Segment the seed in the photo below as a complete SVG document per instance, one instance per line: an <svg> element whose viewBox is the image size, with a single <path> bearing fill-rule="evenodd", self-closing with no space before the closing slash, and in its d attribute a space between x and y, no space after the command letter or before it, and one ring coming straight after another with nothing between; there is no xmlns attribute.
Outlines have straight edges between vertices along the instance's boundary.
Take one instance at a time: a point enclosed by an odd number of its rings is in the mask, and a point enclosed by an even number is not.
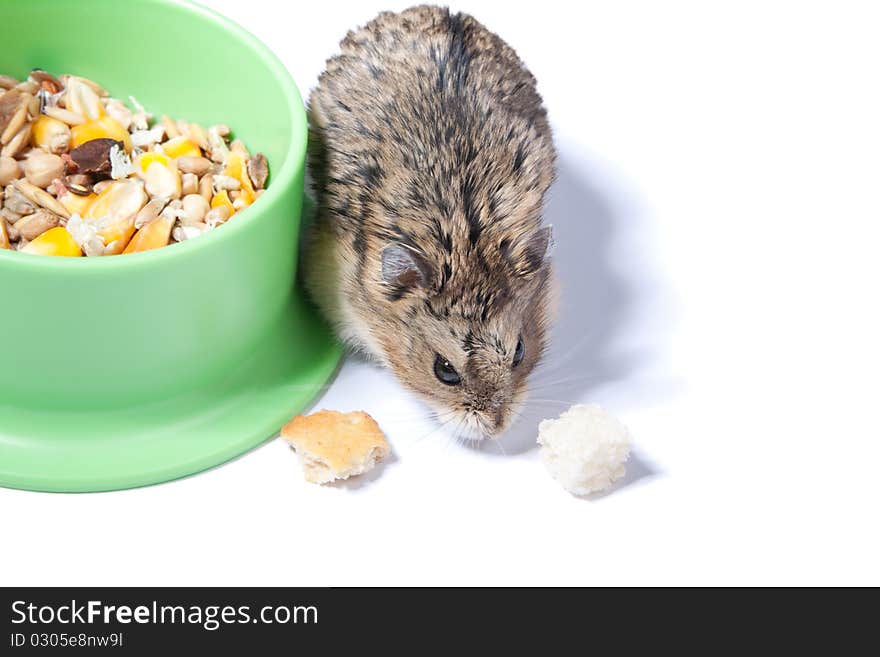
<svg viewBox="0 0 880 657"><path fill-rule="evenodd" d="M164 127L166 136L170 139L180 136L180 133L175 122L171 118L164 114L161 121L162 126Z"/></svg>
<svg viewBox="0 0 880 657"><path fill-rule="evenodd" d="M185 213L187 223L195 223L204 221L211 209L209 204L200 194L190 194L183 197L183 209Z"/></svg>
<svg viewBox="0 0 880 657"><path fill-rule="evenodd" d="M235 210L226 190L223 190L214 195L211 201L211 208L222 207L226 207L229 213L229 217L233 215Z"/></svg>
<svg viewBox="0 0 880 657"><path fill-rule="evenodd" d="M201 152L198 146L183 135L173 138L162 144L163 150L169 157L174 158L185 156L201 156Z"/></svg>
<svg viewBox="0 0 880 657"><path fill-rule="evenodd" d="M105 104L105 109L108 115L120 124L125 130L129 130L132 123L132 112L120 101L116 99L109 99Z"/></svg>
<svg viewBox="0 0 880 657"><path fill-rule="evenodd" d="M199 186L199 194L209 203L212 199L214 194L213 183L213 174L206 174L201 178Z"/></svg>
<svg viewBox="0 0 880 657"><path fill-rule="evenodd" d="M27 95L16 89L12 89L0 95L0 135L5 134L10 123L16 116L22 106L28 103Z"/></svg>
<svg viewBox="0 0 880 657"><path fill-rule="evenodd" d="M177 165L179 170L184 173L190 173L200 177L205 175L211 168L211 161L203 157L182 156L177 159Z"/></svg>
<svg viewBox="0 0 880 657"><path fill-rule="evenodd" d="M123 252L125 254L146 251L168 245L172 229L175 223L174 219L169 217L161 216L138 230L133 237Z"/></svg>
<svg viewBox="0 0 880 657"><path fill-rule="evenodd" d="M94 180L90 174L77 173L68 175L64 182L65 187L76 193L88 194L91 193ZM55 195L59 196L64 193L62 189L61 194Z"/></svg>
<svg viewBox="0 0 880 657"><path fill-rule="evenodd" d="M75 214L82 216L86 213L91 205L97 198L97 194L91 193L84 195L75 194L71 190L62 192L58 197L58 201L68 210L72 217Z"/></svg>
<svg viewBox="0 0 880 657"><path fill-rule="evenodd" d="M56 214L41 209L34 213L23 218L16 223L16 228L21 237L29 241L33 240L50 229L59 225L59 218Z"/></svg>
<svg viewBox="0 0 880 657"><path fill-rule="evenodd" d="M69 232L64 227L56 227L47 231L34 240L21 247L19 251L42 255L78 257L82 255L82 251Z"/></svg>
<svg viewBox="0 0 880 657"><path fill-rule="evenodd" d="M0 156L14 157L28 144L31 134L31 124L27 123L19 131L0 151Z"/></svg>
<svg viewBox="0 0 880 657"><path fill-rule="evenodd" d="M210 226L216 226L226 222L230 215L229 209L225 206L219 206L212 209L205 214L205 223Z"/></svg>
<svg viewBox="0 0 880 657"><path fill-rule="evenodd" d="M6 223L5 219L0 216L0 249L10 249L10 240Z"/></svg>
<svg viewBox="0 0 880 657"><path fill-rule="evenodd" d="M21 103L15 111L7 124L5 129L0 136L0 144L7 145L16 134L20 131L27 121L27 103Z"/></svg>
<svg viewBox="0 0 880 657"><path fill-rule="evenodd" d="M66 152L70 146L71 132L67 124L60 120L46 115L39 115L32 125L32 139L34 144L46 151L57 154Z"/></svg>
<svg viewBox="0 0 880 657"><path fill-rule="evenodd" d="M208 150L209 144L206 132L203 127L195 123L190 123L189 126L188 138L199 146L203 150Z"/></svg>
<svg viewBox="0 0 880 657"><path fill-rule="evenodd" d="M198 176L192 173L183 173L181 176L181 193L185 196L193 194L198 194Z"/></svg>
<svg viewBox="0 0 880 657"><path fill-rule="evenodd" d="M19 165L12 157L0 157L0 188L8 185L11 181L19 176Z"/></svg>
<svg viewBox="0 0 880 657"><path fill-rule="evenodd" d="M0 89L4 89L8 90L13 88L18 85L19 81L11 76L0 74Z"/></svg>
<svg viewBox="0 0 880 657"><path fill-rule="evenodd" d="M12 185L6 187L4 197L4 210L13 213L19 217L31 214L36 211L37 206L33 203L15 187L15 179Z"/></svg>
<svg viewBox="0 0 880 657"><path fill-rule="evenodd" d="M126 152L130 152L133 146L130 135L119 123L109 116L105 116L74 127L71 131L71 147L75 148L91 140L102 138L107 138L120 141L124 144Z"/></svg>
<svg viewBox="0 0 880 657"><path fill-rule="evenodd" d="M15 88L29 95L35 94L39 89L39 85L35 82L31 80L26 80L19 83Z"/></svg>
<svg viewBox="0 0 880 657"><path fill-rule="evenodd" d="M139 229L156 219L164 209L168 202L165 198L157 198L150 201L140 210L136 216L134 224L135 228Z"/></svg>
<svg viewBox="0 0 880 657"><path fill-rule="evenodd" d="M70 157L77 166L77 171L86 174L100 174L105 175L111 172L112 164L110 158L110 151L114 146L121 147L122 142L109 138L97 138L85 142L73 149L70 153Z"/></svg>
<svg viewBox="0 0 880 657"><path fill-rule="evenodd" d="M206 223L199 223L182 226L178 226L173 229L172 235L175 240L179 242L194 238L199 236L211 228Z"/></svg>
<svg viewBox="0 0 880 657"><path fill-rule="evenodd" d="M31 71L29 78L38 83L41 88L52 94L56 94L62 90L63 86L57 78L49 73L41 69L35 69Z"/></svg>
<svg viewBox="0 0 880 657"><path fill-rule="evenodd" d="M218 126L212 126L208 131L208 138L211 160L217 163L225 163L229 155L229 150L225 142ZM227 132L228 135L228 127Z"/></svg>
<svg viewBox="0 0 880 657"><path fill-rule="evenodd" d="M105 98L111 94L102 86L93 80L77 75L60 75L58 78L64 86L69 86L71 80L75 80L90 87L92 91L93 91L102 98Z"/></svg>
<svg viewBox="0 0 880 657"><path fill-rule="evenodd" d="M265 157L262 153L258 153L247 162L247 171L255 189L260 190L264 188L268 175L268 165Z"/></svg>
<svg viewBox="0 0 880 657"><path fill-rule="evenodd" d="M241 188L241 183L237 179L227 175L214 175L214 187L218 192L224 190L237 190Z"/></svg>
<svg viewBox="0 0 880 657"><path fill-rule="evenodd" d="M148 148L162 141L165 134L165 128L160 124L148 130L137 130L131 133L131 139L133 146L140 148Z"/></svg>
<svg viewBox="0 0 880 657"><path fill-rule="evenodd" d="M94 184L92 189L95 194L101 194L105 189L111 185L115 181L109 180L103 180Z"/></svg>
<svg viewBox="0 0 880 657"><path fill-rule="evenodd" d="M250 158L250 154L244 145L240 140L236 139L230 145L230 151L237 154L241 156L244 161Z"/></svg>
<svg viewBox="0 0 880 657"><path fill-rule="evenodd" d="M89 120L95 120L101 118L105 114L103 106L96 91L81 78L70 76L67 81L64 99L65 107L79 114Z"/></svg>
<svg viewBox="0 0 880 657"><path fill-rule="evenodd" d="M155 161L150 163L144 175L144 179L147 192L150 196L154 197L179 198L181 193L181 180L176 168L172 162L170 166L163 165L160 161Z"/></svg>
<svg viewBox="0 0 880 657"><path fill-rule="evenodd" d="M70 126L80 125L86 122L86 118L72 110L59 107L46 107L43 112L45 115L58 120Z"/></svg>
<svg viewBox="0 0 880 657"><path fill-rule="evenodd" d="M66 208L56 199L47 192L22 179L19 179L12 182L12 186L16 188L22 195L34 204L49 210L67 219L70 215Z"/></svg>
<svg viewBox="0 0 880 657"><path fill-rule="evenodd" d="M33 185L45 188L55 179L60 177L64 174L65 166L64 161L56 155L38 151L24 161L24 171L26 179Z"/></svg>

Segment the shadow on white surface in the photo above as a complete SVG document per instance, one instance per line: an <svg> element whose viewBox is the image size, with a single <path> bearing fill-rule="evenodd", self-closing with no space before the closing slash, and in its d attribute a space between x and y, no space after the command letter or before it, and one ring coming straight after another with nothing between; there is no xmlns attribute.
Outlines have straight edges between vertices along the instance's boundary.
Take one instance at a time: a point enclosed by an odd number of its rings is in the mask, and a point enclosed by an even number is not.
<svg viewBox="0 0 880 657"><path fill-rule="evenodd" d="M327 487L332 488L350 491L355 491L369 486L381 477L386 469L399 461L394 452L391 452L387 458L367 473L343 480L339 480L326 485Z"/></svg>
<svg viewBox="0 0 880 657"><path fill-rule="evenodd" d="M557 180L550 193L545 220L554 226L555 245L553 258L560 289L559 311L544 360L535 371L529 384L530 392L518 419L503 438L503 450L476 446L483 452L497 454L518 454L536 448L537 424L544 418L557 416L571 405L589 399L590 392L603 385L625 379L637 368L639 360L636 354L623 352L616 341L626 327L632 306L636 303L635 290L612 266L611 246L619 233L627 228L625 217L616 214L610 204L571 158L560 155Z"/></svg>
<svg viewBox="0 0 880 657"><path fill-rule="evenodd" d="M626 471L624 476L605 491L594 493L583 498L588 501L599 501L611 495L624 488L632 486L640 481L652 478L660 474L659 470L654 465L640 457L638 453L632 452L626 464Z"/></svg>

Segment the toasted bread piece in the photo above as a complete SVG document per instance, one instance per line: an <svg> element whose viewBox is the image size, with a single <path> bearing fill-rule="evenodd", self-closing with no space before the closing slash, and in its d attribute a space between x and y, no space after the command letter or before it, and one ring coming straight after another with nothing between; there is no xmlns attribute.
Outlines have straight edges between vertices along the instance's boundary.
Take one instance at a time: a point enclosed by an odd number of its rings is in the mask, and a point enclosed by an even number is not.
<svg viewBox="0 0 880 657"><path fill-rule="evenodd" d="M297 415L281 429L281 436L287 440L298 454L306 481L322 484L365 473L389 455L390 447L377 423L366 413L361 411L346 413L329 410L323 410L307 416Z"/></svg>

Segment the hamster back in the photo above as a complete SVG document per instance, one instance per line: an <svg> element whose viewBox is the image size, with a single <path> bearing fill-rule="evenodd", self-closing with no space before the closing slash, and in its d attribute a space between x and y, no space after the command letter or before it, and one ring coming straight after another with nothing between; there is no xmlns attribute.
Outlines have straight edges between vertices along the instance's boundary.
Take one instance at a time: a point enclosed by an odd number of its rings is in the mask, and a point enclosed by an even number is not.
<svg viewBox="0 0 880 657"><path fill-rule="evenodd" d="M509 46L471 17L435 7L417 7L398 14L384 13L343 40L340 54L330 59L310 99L310 164L319 213L303 254L307 288L345 341L391 367L404 384L427 400L441 419L458 420L460 427L476 435L494 435L503 429L525 389L525 381L544 348L550 267L546 254L550 240L549 228L540 227L544 198L554 176L555 155L548 120L533 78Z"/></svg>

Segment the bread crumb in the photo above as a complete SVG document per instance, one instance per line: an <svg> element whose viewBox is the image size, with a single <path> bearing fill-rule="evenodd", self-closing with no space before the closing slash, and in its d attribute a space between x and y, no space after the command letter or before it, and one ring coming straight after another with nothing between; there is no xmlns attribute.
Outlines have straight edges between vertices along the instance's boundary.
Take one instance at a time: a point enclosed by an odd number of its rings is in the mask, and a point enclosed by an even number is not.
<svg viewBox="0 0 880 657"><path fill-rule="evenodd" d="M629 458L631 435L626 427L596 404L583 405L579 404L571 407L556 419L547 419L540 422L538 440L541 459L552 476L565 488L574 495L581 496L606 489L625 474L624 462Z"/></svg>
<svg viewBox="0 0 880 657"><path fill-rule="evenodd" d="M281 436L290 443L299 457L306 480L315 483L324 484L362 474L370 470L389 455L390 447L377 423L367 413L360 411L349 413L327 410L322 410L313 414L296 416L281 429Z"/></svg>

